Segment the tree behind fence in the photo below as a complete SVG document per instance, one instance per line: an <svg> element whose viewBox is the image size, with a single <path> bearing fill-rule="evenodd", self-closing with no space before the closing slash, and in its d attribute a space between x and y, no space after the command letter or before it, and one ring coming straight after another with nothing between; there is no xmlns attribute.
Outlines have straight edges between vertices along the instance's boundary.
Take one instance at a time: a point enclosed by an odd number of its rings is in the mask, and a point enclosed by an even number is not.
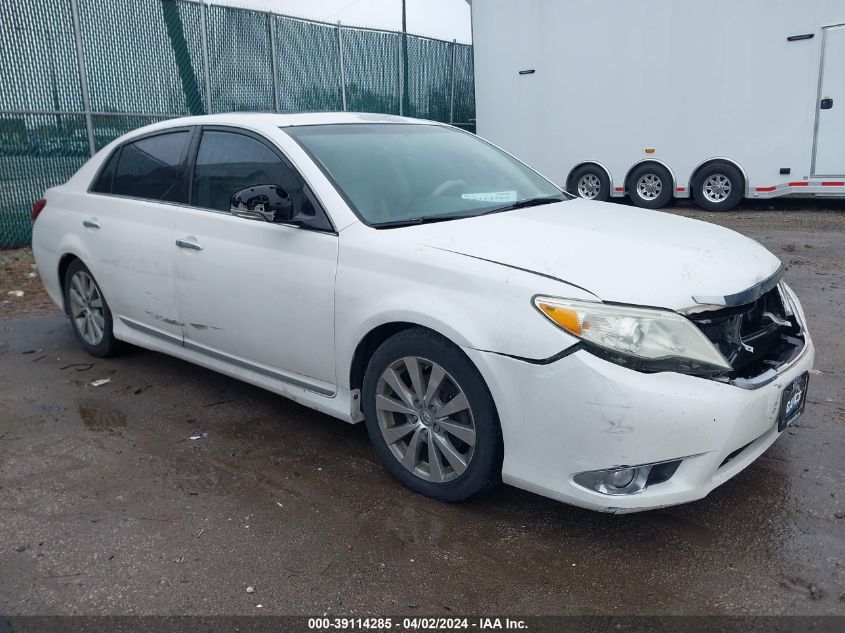
<svg viewBox="0 0 845 633"><path fill-rule="evenodd" d="M67 179L96 151L126 131L174 116L233 111L359 111L401 114L471 127L474 116L472 49L467 45L408 35L405 47L400 33L327 24L256 11L183 0L4 0L0 5L0 207L0 247L21 245L30 240L29 206L44 190Z"/></svg>

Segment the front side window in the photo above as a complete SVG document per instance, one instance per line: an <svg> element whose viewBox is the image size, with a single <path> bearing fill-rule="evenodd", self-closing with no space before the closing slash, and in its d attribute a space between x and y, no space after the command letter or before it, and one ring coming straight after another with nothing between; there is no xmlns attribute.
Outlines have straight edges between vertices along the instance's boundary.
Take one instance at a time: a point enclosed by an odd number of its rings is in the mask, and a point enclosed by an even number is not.
<svg viewBox="0 0 845 633"><path fill-rule="evenodd" d="M311 156L341 191L362 220L370 225L383 227L472 216L567 199L565 193L518 161L473 135L439 125L417 124L368 124L336 124L292 127L284 128Z"/></svg>
<svg viewBox="0 0 845 633"><path fill-rule="evenodd" d="M191 202L193 206L227 212L231 210L233 196L242 191L261 187L270 188L279 195L290 197L293 212L314 216L314 210L310 198L306 196L302 182L265 143L240 133L220 131L204 131L200 142L193 175Z"/></svg>
<svg viewBox="0 0 845 633"><path fill-rule="evenodd" d="M167 202L178 202L180 198L180 182L182 158L189 138L189 131L179 131L160 134L128 143L122 147L114 175L112 190L113 194Z"/></svg>

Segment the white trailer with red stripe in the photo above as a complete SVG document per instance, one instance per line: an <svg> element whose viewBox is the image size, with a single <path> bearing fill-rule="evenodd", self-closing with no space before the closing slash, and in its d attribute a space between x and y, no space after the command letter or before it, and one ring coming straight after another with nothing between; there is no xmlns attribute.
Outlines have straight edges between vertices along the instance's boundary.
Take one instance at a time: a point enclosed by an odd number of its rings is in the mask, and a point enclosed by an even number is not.
<svg viewBox="0 0 845 633"><path fill-rule="evenodd" d="M675 198L692 198L707 210L730 210L743 198L770 198L782 196L845 196L845 0L518 0L472 0L472 16L478 134L503 147L583 198L606 199L628 195L639 207L660 208Z"/></svg>

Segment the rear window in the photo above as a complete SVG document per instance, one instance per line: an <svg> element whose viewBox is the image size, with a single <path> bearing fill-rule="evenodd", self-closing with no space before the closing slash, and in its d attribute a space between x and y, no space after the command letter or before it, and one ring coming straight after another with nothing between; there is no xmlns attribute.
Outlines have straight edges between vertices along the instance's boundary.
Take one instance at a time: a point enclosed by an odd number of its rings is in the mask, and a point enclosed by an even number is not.
<svg viewBox="0 0 845 633"><path fill-rule="evenodd" d="M189 131L178 131L149 137L124 145L121 150L114 175L112 193L118 195L169 202L179 201L181 197L180 180L182 160L189 136Z"/></svg>

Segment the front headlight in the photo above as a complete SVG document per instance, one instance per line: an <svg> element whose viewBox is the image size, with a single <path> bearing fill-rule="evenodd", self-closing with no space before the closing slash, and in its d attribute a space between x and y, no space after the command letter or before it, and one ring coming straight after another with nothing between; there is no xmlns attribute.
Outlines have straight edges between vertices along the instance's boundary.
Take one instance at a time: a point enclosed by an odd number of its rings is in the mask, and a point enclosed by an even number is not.
<svg viewBox="0 0 845 633"><path fill-rule="evenodd" d="M716 348L695 325L682 315L671 311L547 297L534 297L534 304L540 313L555 325L580 339L589 351L612 362L641 371L673 371L690 374L707 375L729 372L732 367Z"/></svg>

